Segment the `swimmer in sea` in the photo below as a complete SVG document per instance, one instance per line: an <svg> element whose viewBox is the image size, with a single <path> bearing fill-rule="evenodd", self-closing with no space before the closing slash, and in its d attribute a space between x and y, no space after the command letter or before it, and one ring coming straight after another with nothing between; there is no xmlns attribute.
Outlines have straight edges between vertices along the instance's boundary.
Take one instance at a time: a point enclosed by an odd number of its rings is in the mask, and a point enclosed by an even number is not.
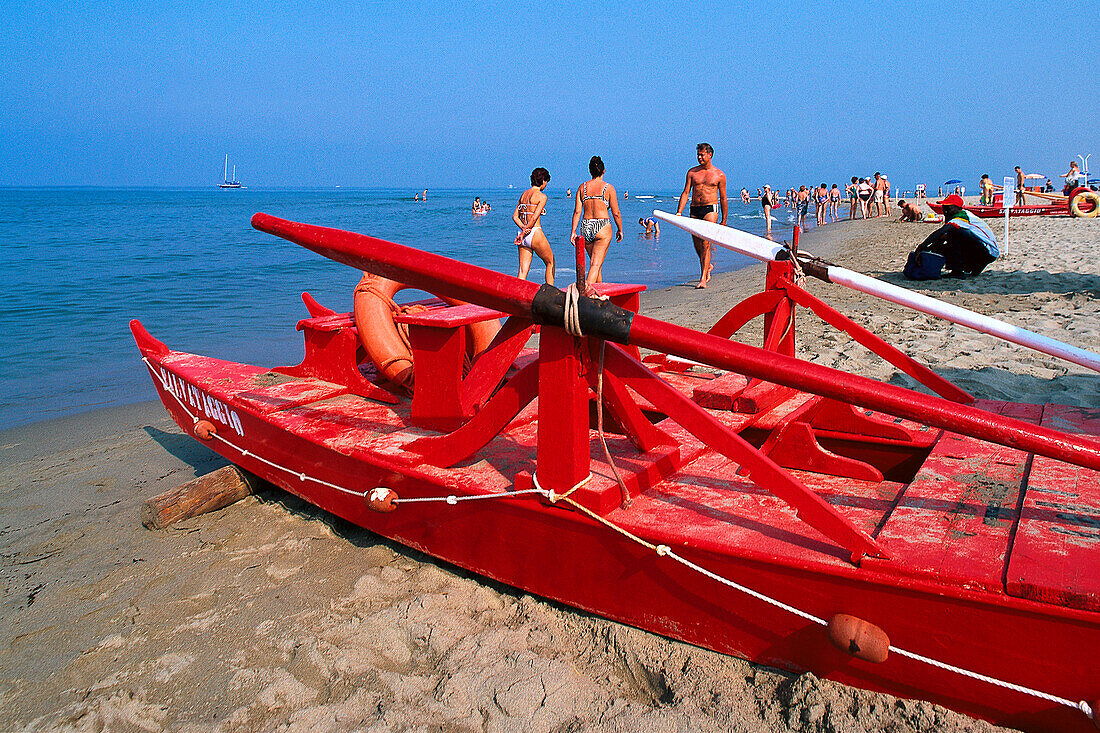
<svg viewBox="0 0 1100 733"><path fill-rule="evenodd" d="M555 277L555 266L553 252L541 227L540 219L547 201L544 191L550 179L550 175L547 169L540 167L533 170L530 177L531 187L521 195L513 214L513 220L520 229L514 241L518 248L519 260L518 278L526 280L534 254L538 255L545 263L545 282L553 286Z"/></svg>
<svg viewBox="0 0 1100 733"><path fill-rule="evenodd" d="M639 218L639 224L645 228L645 238L657 238L660 236L659 227L659 222L655 219L651 217L647 217L643 218Z"/></svg>
<svg viewBox="0 0 1100 733"><path fill-rule="evenodd" d="M698 143L697 148L697 159L700 164L688 170L684 189L679 198L677 215L682 215L690 197L690 217L713 222L719 222L719 206L721 215L720 222L724 227L727 217L726 178L723 172L712 164L713 148L709 143ZM704 288L708 285L713 267L711 263L712 247L710 242L693 235L693 244L700 261L701 278L696 288Z"/></svg>
<svg viewBox="0 0 1100 733"><path fill-rule="evenodd" d="M605 169L602 159L598 156L590 158L589 168L592 179L580 185L576 196L571 228L572 233L571 240L575 242L577 236L583 238L590 262L586 283L586 294L589 294L593 284L602 282L602 267L610 247L612 235L612 218L616 228L616 241L622 241L622 222L615 188L603 180Z"/></svg>

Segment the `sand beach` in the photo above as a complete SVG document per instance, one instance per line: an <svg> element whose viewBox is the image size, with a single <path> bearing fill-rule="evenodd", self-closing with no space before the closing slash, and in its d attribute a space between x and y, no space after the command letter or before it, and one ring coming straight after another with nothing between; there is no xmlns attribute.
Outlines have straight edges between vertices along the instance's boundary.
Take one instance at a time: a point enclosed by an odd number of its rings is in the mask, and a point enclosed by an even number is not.
<svg viewBox="0 0 1100 733"><path fill-rule="evenodd" d="M0 730L269 731L273 730L620 731L987 731L999 729L926 702L903 700L747 663L594 617L470 575L327 515L291 495L273 489L159 532L143 529L138 516L143 500L226 464L223 459L178 430L159 403L144 403L25 426L0 433L0 618ZM1089 349L1100 343L1100 220L1033 217L1012 220L1010 251L978 277L911 283L900 275L905 256L933 226L880 219L829 224L802 237L803 248L832 261ZM807 286L830 304L980 398L1100 406L1100 374L815 280ZM688 326L708 328L736 301L763 288L763 265L715 276L706 291L683 285L644 294L643 313ZM912 380L815 319L803 314L798 323L798 353L809 360L911 387ZM749 329L744 339L759 344L760 332ZM143 371L135 349L132 368Z"/></svg>

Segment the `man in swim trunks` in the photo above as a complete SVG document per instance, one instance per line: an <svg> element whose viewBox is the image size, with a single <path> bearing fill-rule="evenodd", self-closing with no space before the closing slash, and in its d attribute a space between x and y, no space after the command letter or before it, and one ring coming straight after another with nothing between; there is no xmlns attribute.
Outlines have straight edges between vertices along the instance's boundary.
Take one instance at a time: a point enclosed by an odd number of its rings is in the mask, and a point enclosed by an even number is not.
<svg viewBox="0 0 1100 733"><path fill-rule="evenodd" d="M724 227L727 220L726 178L723 172L712 164L713 148L709 143L698 143L697 148L697 159L700 164L688 170L684 189L678 201L677 215L681 215L690 197L691 204L689 212L691 217L713 222L719 222L719 205L721 217L720 222ZM710 242L693 235L693 244L700 261L701 276L697 288L707 287L713 267L711 263L712 246Z"/></svg>
<svg viewBox="0 0 1100 733"><path fill-rule="evenodd" d="M1015 166L1016 182L1015 201L1014 206L1026 206L1026 198L1024 193L1025 189L1025 175L1020 166Z"/></svg>
<svg viewBox="0 0 1100 733"><path fill-rule="evenodd" d="M873 185L873 200L875 211L875 218L882 216L887 184L885 179L881 175L881 173L877 172L874 175L875 181Z"/></svg>

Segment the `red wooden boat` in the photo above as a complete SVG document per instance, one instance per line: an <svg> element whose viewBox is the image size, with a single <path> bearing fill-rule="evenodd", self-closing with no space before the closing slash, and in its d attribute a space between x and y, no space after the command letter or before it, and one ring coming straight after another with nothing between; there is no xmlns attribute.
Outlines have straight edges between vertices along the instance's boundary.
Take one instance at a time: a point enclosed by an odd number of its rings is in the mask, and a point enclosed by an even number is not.
<svg viewBox="0 0 1100 733"><path fill-rule="evenodd" d="M177 423L233 463L353 523L481 575L618 621L749 660L906 697L926 699L999 724L1037 731L1089 731L1100 685L1095 658L1100 642L1100 441L1100 412L1066 407L979 401L892 348L798 286L790 262L770 264L766 289L736 306L707 334L637 315L641 286L600 285L607 301L586 298L373 238L256 215L253 225L342 262L466 304L432 305L396 318L408 324L416 376L411 399L391 392L364 359L354 321L305 299L311 315L297 324L307 343L301 365L271 369L173 351L132 321L132 330L161 398ZM904 370L941 398L794 359L794 310L801 305ZM463 369L467 324L508 317L491 345ZM744 322L764 316L766 345L759 349L728 339ZM537 350L524 348L535 328L541 331ZM637 346L657 352L641 360Z"/></svg>
<svg viewBox="0 0 1100 733"><path fill-rule="evenodd" d="M1009 209L1009 217L1036 216L1042 215L1051 216L1078 216L1093 217L1097 207L1095 193L1084 187L1074 190L1069 197L1060 197L1028 191L1027 195L1051 198L1051 203L1014 206ZM982 218L995 218L1004 216L1003 194L998 193L994 195L993 204L987 205L980 204L962 206L966 210ZM937 214L942 215L942 205L937 202L927 201L930 208ZM1070 203L1076 200L1079 214L1074 210Z"/></svg>

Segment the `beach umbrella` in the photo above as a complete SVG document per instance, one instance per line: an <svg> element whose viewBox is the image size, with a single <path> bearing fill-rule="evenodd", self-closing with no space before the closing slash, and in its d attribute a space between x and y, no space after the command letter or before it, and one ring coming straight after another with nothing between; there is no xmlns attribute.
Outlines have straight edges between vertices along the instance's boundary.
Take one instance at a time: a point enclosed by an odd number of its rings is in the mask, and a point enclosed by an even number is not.
<svg viewBox="0 0 1100 733"><path fill-rule="evenodd" d="M950 179L952 180L945 181L943 185L952 185L961 184L962 182L961 180L957 179Z"/></svg>
<svg viewBox="0 0 1100 733"><path fill-rule="evenodd" d="M1046 177L1044 174L1032 173L1030 174L1025 174L1024 179L1045 179Z"/></svg>

